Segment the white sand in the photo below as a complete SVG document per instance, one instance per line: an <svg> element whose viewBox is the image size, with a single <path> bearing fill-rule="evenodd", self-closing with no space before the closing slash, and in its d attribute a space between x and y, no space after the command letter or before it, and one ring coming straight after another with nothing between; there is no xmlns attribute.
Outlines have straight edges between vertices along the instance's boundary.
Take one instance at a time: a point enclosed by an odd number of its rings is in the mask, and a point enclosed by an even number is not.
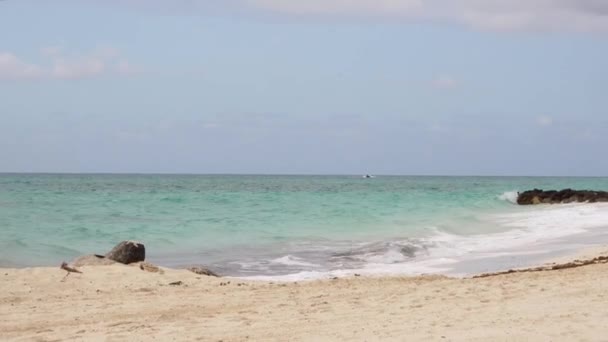
<svg viewBox="0 0 608 342"><path fill-rule="evenodd" d="M238 341L245 340L268 341L382 340L407 341L419 340L502 341L539 341L608 340L608 263L562 270L513 274L474 279L452 279L440 277L392 278L359 278L279 284L249 282L239 286L240 281L200 276L188 271L166 270L164 274L144 272L133 266L101 266L81 268L83 275L73 274L61 282L66 272L56 268L0 269L0 340L48 341L53 340L169 340ZM183 281L183 286L168 286L173 281Z"/></svg>

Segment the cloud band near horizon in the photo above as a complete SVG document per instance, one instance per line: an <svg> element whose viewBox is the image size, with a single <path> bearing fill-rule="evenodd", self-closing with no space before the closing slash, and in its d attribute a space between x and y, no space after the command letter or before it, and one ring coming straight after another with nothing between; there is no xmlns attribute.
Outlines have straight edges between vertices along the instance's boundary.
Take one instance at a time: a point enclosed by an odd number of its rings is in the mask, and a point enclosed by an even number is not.
<svg viewBox="0 0 608 342"><path fill-rule="evenodd" d="M276 12L298 15L315 15L373 17L385 17L406 20L445 22L464 25L478 30L509 31L545 31L608 32L608 2L601 0L455 0L448 2L441 0L244 0L255 7Z"/></svg>
<svg viewBox="0 0 608 342"><path fill-rule="evenodd" d="M90 78L100 76L104 74L126 75L138 72L128 61L121 56L119 51L110 47L97 48L90 52L76 56L67 55L60 47L45 47L40 50L40 56L44 59L44 63L35 63L24 60L12 52L4 51L0 51L0 80L7 80L11 81L20 80L41 80L45 79L62 80L69 80Z"/></svg>

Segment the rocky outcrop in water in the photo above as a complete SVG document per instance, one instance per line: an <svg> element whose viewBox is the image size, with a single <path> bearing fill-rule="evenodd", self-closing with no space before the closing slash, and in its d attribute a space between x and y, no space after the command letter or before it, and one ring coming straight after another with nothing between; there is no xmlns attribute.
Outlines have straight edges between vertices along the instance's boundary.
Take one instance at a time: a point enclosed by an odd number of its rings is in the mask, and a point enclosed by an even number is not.
<svg viewBox="0 0 608 342"><path fill-rule="evenodd" d="M115 261L120 263L127 264L144 261L145 259L145 246L141 243L133 241L123 241L114 247L110 252L105 255L105 258Z"/></svg>
<svg viewBox="0 0 608 342"><path fill-rule="evenodd" d="M566 189L559 191L553 190L545 191L537 189L526 191L518 194L517 203L520 205L545 204L574 203L572 202L587 202L591 203L598 202L608 202L608 192L602 191L593 191L585 190L579 191L570 189Z"/></svg>

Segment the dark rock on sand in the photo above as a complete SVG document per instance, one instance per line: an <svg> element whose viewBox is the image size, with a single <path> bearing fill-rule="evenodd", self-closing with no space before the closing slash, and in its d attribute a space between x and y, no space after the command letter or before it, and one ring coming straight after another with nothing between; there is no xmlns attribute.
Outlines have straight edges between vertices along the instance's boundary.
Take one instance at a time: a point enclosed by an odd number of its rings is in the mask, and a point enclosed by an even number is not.
<svg viewBox="0 0 608 342"><path fill-rule="evenodd" d="M542 204L556 204L561 203L584 202L594 203L595 202L608 202L608 192L602 191L593 191L585 190L579 191L570 189L566 189L559 191L552 190L548 191L544 191L539 189L535 189L519 193L518 196L517 203L521 205Z"/></svg>
<svg viewBox="0 0 608 342"><path fill-rule="evenodd" d="M123 241L114 247L110 252L105 255L105 258L124 264L128 264L136 262L140 262L145 260L145 246L141 243L133 241Z"/></svg>
<svg viewBox="0 0 608 342"><path fill-rule="evenodd" d="M220 277L219 275L208 269L204 267L197 266L195 267L190 267L186 269L194 273L201 275L211 276L216 277Z"/></svg>
<svg viewBox="0 0 608 342"><path fill-rule="evenodd" d="M164 273L164 271L159 267L153 264L146 262L142 262L139 264L139 268L144 271L155 273L165 274Z"/></svg>
<svg viewBox="0 0 608 342"><path fill-rule="evenodd" d="M99 266L116 264L116 262L112 260L108 259L103 256L99 255L85 255L80 257L79 257L72 261L71 264L76 267L89 266Z"/></svg>

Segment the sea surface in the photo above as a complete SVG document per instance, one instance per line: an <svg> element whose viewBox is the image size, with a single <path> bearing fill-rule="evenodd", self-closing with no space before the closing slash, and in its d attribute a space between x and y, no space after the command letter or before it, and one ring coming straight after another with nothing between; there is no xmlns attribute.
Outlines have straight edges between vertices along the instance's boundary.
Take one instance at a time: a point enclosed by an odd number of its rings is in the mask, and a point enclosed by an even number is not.
<svg viewBox="0 0 608 342"><path fill-rule="evenodd" d="M357 274L420 274L429 273L466 274L522 266L553 255L608 242L608 204L584 204L519 206L514 203L518 191L535 188L550 189L574 188L579 189L608 190L608 178L472 177L380 176L373 178L355 176L169 175L0 174L0 267L17 267L57 265L83 254L105 253L120 241L133 239L144 243L149 261L166 266L205 265L224 275L260 279L295 280L321 278Z"/></svg>

